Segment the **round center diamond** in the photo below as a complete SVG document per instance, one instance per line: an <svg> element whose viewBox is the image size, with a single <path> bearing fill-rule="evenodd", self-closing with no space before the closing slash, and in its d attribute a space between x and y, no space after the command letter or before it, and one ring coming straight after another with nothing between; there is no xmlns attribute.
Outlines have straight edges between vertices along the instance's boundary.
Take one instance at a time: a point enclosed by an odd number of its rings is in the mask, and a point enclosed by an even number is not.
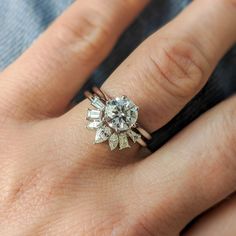
<svg viewBox="0 0 236 236"><path fill-rule="evenodd" d="M107 101L105 109L104 118L108 125L112 128L119 132L120 131L125 131L131 128L136 122L138 118L138 107L130 100L127 97L123 96L122 97L118 97L114 99Z"/></svg>

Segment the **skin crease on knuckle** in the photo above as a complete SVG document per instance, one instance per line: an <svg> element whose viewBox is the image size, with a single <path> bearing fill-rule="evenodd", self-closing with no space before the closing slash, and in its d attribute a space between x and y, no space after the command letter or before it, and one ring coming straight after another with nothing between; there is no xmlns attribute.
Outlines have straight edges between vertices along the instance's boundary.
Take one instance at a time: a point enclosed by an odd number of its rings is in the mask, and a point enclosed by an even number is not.
<svg viewBox="0 0 236 236"><path fill-rule="evenodd" d="M92 62L90 59L97 55L105 55L110 49L114 42L117 35L111 34L110 27L108 21L104 19L100 12L99 14L93 10L92 12L90 11L88 15L86 12L79 16L79 20L77 21L79 25L77 27L71 26L71 21L70 23L65 21L58 23L57 27L53 28L54 32L58 39L66 43L69 50L77 54L79 59L85 62ZM98 15L94 19L94 15ZM78 28L80 30L74 30ZM106 40L109 39L109 41Z"/></svg>
<svg viewBox="0 0 236 236"><path fill-rule="evenodd" d="M206 81L205 74L206 67L203 65L206 63L206 59L196 46L189 40L181 40L169 38L156 38L156 45L158 45L157 51L151 49L149 54L150 60L150 64L153 64L157 71L158 76L156 76L157 84L161 85L163 89L173 95L174 97L184 101L191 98L195 94L199 91Z"/></svg>

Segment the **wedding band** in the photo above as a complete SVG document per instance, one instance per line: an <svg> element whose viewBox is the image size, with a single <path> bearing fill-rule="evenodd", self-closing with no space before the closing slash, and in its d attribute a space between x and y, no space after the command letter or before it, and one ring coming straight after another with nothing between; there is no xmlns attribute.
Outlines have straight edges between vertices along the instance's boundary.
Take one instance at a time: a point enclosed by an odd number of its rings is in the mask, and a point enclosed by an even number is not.
<svg viewBox="0 0 236 236"><path fill-rule="evenodd" d="M133 143L137 143L144 147L147 147L146 141L151 139L151 135L137 123L139 109L137 105L126 96L117 97L113 98L97 87L93 87L91 92L87 91L84 93L85 97L89 99L93 108L88 108L87 116L86 118L89 122L87 126L88 129L96 130L95 140L94 143L96 144L108 141L111 151L118 147L121 149L130 148L129 139L131 139Z"/></svg>

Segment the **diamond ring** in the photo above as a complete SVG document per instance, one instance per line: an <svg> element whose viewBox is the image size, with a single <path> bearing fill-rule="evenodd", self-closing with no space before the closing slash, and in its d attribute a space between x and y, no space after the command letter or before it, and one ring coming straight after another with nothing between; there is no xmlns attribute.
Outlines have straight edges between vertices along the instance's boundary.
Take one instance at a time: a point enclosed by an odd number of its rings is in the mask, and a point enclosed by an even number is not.
<svg viewBox="0 0 236 236"><path fill-rule="evenodd" d="M100 143L107 141L109 142L110 149L113 150L119 147L120 150L126 148L130 148L129 139L131 139L134 143L138 142L141 146L146 147L146 140L151 140L151 135L137 124L139 108L126 96L112 98L105 93L101 89L94 87L91 92L87 91L85 92L85 96L89 99L93 107L91 110L89 107L87 114L87 119L89 122L86 128L96 130L95 140L94 142L95 144Z"/></svg>

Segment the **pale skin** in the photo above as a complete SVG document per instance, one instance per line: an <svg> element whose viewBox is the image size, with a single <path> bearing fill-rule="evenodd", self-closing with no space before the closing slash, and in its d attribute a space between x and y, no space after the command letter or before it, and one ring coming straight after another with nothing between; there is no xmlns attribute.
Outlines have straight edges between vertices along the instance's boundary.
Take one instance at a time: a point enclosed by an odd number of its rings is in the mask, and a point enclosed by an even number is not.
<svg viewBox="0 0 236 236"><path fill-rule="evenodd" d="M236 234L236 199L234 193L236 189L236 133L235 112L236 96L228 99L203 115L182 131L163 147L145 158L140 158L140 148L137 144L124 151L110 151L107 144L92 145L95 133L85 129L85 116L90 101L85 100L73 108L68 108L71 100L84 83L89 75L109 53L119 36L149 2L145 0L93 0L89 1L77 0L20 58L0 74L0 236L33 236L42 235L53 236L108 235L147 236L151 235L170 236L179 235L182 230L192 219L206 211L184 235L191 236L232 236ZM175 19L147 39L127 58L107 80L101 88L112 96L126 95L140 107L140 116L139 123L151 132L163 126L203 87L219 60L236 41L236 0L195 0Z"/></svg>

